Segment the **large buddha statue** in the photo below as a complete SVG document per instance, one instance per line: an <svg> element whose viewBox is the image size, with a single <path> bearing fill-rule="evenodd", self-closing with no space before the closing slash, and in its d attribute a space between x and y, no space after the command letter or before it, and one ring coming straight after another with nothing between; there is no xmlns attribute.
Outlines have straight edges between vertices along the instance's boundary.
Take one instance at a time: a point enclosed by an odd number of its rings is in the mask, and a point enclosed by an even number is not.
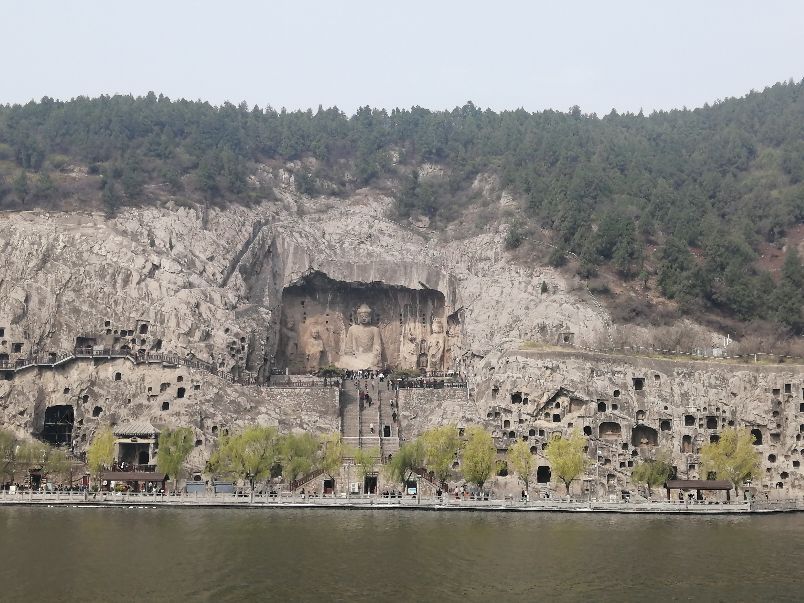
<svg viewBox="0 0 804 603"><path fill-rule="evenodd" d="M337 364L340 368L351 370L381 369L382 345L380 331L378 327L371 325L372 310L368 305L364 304L357 309L356 315L357 319L348 329L344 343L343 352Z"/></svg>

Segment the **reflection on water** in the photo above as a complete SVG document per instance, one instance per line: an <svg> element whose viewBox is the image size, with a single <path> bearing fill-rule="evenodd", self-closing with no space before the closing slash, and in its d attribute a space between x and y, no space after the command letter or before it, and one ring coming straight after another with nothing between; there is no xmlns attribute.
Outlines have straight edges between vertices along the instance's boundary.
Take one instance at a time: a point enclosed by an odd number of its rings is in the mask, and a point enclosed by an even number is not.
<svg viewBox="0 0 804 603"><path fill-rule="evenodd" d="M801 600L804 529L804 514L751 517L684 517L472 512L361 511L300 509L241 510L0 508L0 598L4 600L254 600L369 600L420 601L459 599L463 601L532 600L545 597L558 601L755 600Z"/></svg>

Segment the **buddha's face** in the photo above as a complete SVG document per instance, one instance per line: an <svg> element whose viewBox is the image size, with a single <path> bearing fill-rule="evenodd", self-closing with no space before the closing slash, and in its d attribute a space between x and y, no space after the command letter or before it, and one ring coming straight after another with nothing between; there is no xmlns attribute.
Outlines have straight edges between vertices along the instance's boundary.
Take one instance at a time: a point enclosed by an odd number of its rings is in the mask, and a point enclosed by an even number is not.
<svg viewBox="0 0 804 603"><path fill-rule="evenodd" d="M365 325L369 324L371 319L371 311L357 311L357 320L358 324Z"/></svg>
<svg viewBox="0 0 804 603"><path fill-rule="evenodd" d="M311 337L314 339L320 339L320 333L318 329L313 329L311 332Z"/></svg>
<svg viewBox="0 0 804 603"><path fill-rule="evenodd" d="M432 325L432 332L435 334L443 333L443 325L440 320L435 320Z"/></svg>

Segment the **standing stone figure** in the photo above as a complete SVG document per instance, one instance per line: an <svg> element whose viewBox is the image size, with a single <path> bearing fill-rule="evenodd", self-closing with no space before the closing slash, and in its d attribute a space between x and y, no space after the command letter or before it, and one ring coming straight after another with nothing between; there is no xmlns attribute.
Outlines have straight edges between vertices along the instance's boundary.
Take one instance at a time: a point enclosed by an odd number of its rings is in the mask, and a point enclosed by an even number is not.
<svg viewBox="0 0 804 603"><path fill-rule="evenodd" d="M324 343L321 338L319 329L315 327L311 329L309 337L305 343L306 365L306 369L310 372L316 372L321 366L321 359L325 351Z"/></svg>
<svg viewBox="0 0 804 603"><path fill-rule="evenodd" d="M356 312L357 319L356 323L350 326L347 332L341 357L338 363L338 367L350 370L379 369L381 365L382 348L381 337L379 328L370 324L372 313L371 308L363 303Z"/></svg>
<svg viewBox="0 0 804 603"><path fill-rule="evenodd" d="M295 323L293 319L288 318L285 326L282 327L280 333L283 339L284 348L288 359L291 360L296 357L298 350L298 336L296 332Z"/></svg>
<svg viewBox="0 0 804 603"><path fill-rule="evenodd" d="M443 363L446 340L443 325L440 319L434 318L432 325L432 332L427 341L427 371L431 372L443 370Z"/></svg>

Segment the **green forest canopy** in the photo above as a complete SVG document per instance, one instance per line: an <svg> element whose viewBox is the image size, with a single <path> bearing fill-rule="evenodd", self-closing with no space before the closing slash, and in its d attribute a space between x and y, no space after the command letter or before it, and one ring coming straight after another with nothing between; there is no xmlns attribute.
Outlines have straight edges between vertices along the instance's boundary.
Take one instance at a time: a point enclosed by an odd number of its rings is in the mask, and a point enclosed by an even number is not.
<svg viewBox="0 0 804 603"><path fill-rule="evenodd" d="M335 194L392 177L401 183L395 190L400 215L423 214L445 221L460 211L457 199L465 198L477 173L496 172L502 184L526 200L518 231L510 234L510 245L516 246L533 225L550 229L558 249L556 264L566 250L577 254L586 275L607 264L627 280L643 272L646 249L657 247L654 265L662 295L688 305L713 308L743 320L769 318L800 334L804 328L801 310L804 276L796 253L789 253L778 284L756 264L762 243L781 244L790 229L804 221L804 81L777 84L767 89L699 108L634 114L588 115L575 106L565 113L549 110L540 112L483 110L470 103L448 112L419 108L387 111L362 107L352 117L335 108L290 112L264 108L169 99L161 95L81 97L65 102L44 98L40 102L0 107L0 206L44 204L59 193L51 174L69 162L80 162L100 178L103 202L111 212L120 203L138 204L145 184L159 182L178 192L187 186L210 202L248 202L251 198L247 179L254 162L316 158L315 172L297 172L297 187L314 195L321 180L335 183ZM413 167L427 161L447 167L444 178L419 182Z"/></svg>

